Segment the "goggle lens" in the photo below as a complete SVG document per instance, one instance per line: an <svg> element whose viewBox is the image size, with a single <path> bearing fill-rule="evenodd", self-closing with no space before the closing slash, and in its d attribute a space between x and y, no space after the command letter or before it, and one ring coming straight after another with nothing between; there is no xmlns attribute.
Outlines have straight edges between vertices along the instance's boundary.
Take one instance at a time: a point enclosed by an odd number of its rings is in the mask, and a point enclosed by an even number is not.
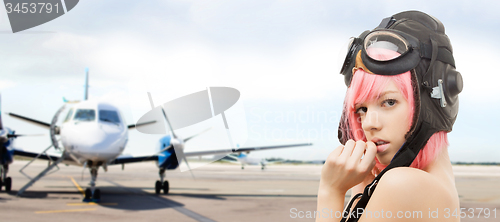
<svg viewBox="0 0 500 222"><path fill-rule="evenodd" d="M367 55L371 58L377 61L388 61L396 58L404 54L408 51L410 47L406 39L395 33L386 31L377 31L371 33L365 38L364 43L364 47Z"/></svg>

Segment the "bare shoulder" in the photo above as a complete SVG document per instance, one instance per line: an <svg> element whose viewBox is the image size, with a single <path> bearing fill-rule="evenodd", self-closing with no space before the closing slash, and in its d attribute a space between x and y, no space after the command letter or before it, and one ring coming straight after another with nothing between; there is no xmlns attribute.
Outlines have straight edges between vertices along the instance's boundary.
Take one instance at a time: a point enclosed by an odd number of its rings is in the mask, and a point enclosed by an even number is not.
<svg viewBox="0 0 500 222"><path fill-rule="evenodd" d="M438 210L439 221L460 221L454 217L447 220L443 216L445 209L458 209L458 198L455 187L449 185L445 183L440 179L424 171L418 169L406 167L399 167L388 171L380 180L365 210L368 214L364 215L360 221L400 221L405 218L409 221L426 221L433 219L429 213L433 211ZM375 213L381 214L383 211L385 218L375 218Z"/></svg>
<svg viewBox="0 0 500 222"><path fill-rule="evenodd" d="M382 191L391 191L392 193L396 193L410 195L416 195L417 192L424 192L419 194L420 195L424 193L440 193L445 192L447 187L443 185L442 181L430 174L422 170L417 169L408 167L399 167L390 170L382 177L377 186L377 189Z"/></svg>

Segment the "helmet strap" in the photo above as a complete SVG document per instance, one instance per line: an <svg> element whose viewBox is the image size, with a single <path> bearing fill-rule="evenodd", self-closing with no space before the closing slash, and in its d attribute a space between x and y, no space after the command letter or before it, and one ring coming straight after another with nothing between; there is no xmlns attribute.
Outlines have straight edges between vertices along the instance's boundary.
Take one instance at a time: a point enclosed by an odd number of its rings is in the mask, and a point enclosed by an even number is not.
<svg viewBox="0 0 500 222"><path fill-rule="evenodd" d="M424 74L422 79L425 81L425 77L431 72L432 72L432 68L437 58L438 54L438 44L434 39L432 35L431 34L430 39L432 47L432 51L431 60L428 68L425 74Z"/></svg>

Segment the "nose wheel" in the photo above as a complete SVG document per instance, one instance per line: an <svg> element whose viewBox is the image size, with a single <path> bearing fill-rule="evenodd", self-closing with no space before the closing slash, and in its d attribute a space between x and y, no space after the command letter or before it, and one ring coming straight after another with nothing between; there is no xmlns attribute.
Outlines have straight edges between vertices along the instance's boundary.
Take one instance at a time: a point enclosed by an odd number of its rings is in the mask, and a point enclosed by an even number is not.
<svg viewBox="0 0 500 222"><path fill-rule="evenodd" d="M101 197L101 193L100 190L95 188L95 184L97 177L97 167L94 166L89 168L90 170L91 175L90 188L88 188L85 190L83 202L100 202Z"/></svg>
<svg viewBox="0 0 500 222"><path fill-rule="evenodd" d="M101 196L101 194L100 189L95 189L93 193L90 187L85 190L84 200L82 201L87 202L100 202Z"/></svg>

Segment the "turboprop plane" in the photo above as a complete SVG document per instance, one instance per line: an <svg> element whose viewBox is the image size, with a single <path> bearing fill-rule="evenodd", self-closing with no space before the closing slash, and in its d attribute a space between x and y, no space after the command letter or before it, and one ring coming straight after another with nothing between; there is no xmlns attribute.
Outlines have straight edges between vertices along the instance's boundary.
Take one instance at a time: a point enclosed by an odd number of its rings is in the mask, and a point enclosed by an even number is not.
<svg viewBox="0 0 500 222"><path fill-rule="evenodd" d="M223 161L241 165L241 169L243 170L246 164L247 165L260 165L263 171L266 167L268 165L283 162L281 161L268 161L264 159L260 158L253 158L244 153L234 154L234 153L228 155L221 159L221 161Z"/></svg>
<svg viewBox="0 0 500 222"><path fill-rule="evenodd" d="M36 120L9 112L9 116L49 129L52 144L41 153L29 152L14 148L11 152L15 155L30 157L34 157L34 159L21 169L21 171L36 159L42 159L49 160L50 165L17 192L19 196L31 185L44 176L61 162L70 165L75 165L82 166L90 170L91 177L90 188L85 189L85 196L84 200L100 200L100 190L95 188L95 184L99 167L102 167L106 172L109 163L113 160L117 159L124 149L128 140L128 130L140 125L140 124L126 125L122 116L118 108L108 103L104 102L88 100L88 68L86 74L84 101L68 101L64 99L65 104L57 111L50 123ZM56 125L59 116L67 106L65 105L72 105L67 114L61 126ZM51 147L62 152L61 156L49 155L47 152ZM59 140L62 142L62 147L59 146ZM150 124L154 122L149 122L144 124ZM60 135L60 139L55 136Z"/></svg>
<svg viewBox="0 0 500 222"><path fill-rule="evenodd" d="M0 191L4 187L7 192L11 191L12 183L12 178L7 176L9 168L9 165L13 162L14 150L14 141L17 137L22 136L26 136L24 135L14 134L16 132L7 127L4 127L2 122L1 115L1 100L0 102Z"/></svg>
<svg viewBox="0 0 500 222"><path fill-rule="evenodd" d="M16 134L15 131L3 126L1 115L1 100L0 103L0 191L4 187L7 192L11 192L12 182L12 178L7 176L9 168L9 165L13 162L13 158L15 150L14 145L14 141L17 137L26 136L40 136L38 135L26 135Z"/></svg>
<svg viewBox="0 0 500 222"><path fill-rule="evenodd" d="M159 168L159 172L160 180L157 180L155 184L155 191L157 195L163 191L167 195L169 191L169 184L165 177L166 170L173 170L177 169L182 161L184 161L189 169L189 165L186 158L187 157L227 154L235 155L244 153L248 153L252 151L258 151L283 148L288 148L313 145L310 143L293 144L283 145L268 146L256 147L249 147L234 149L225 149L215 150L184 152L184 144L191 139L195 137L194 136L184 139L181 138L174 133L172 136L168 135L160 139L157 147L158 153L153 159L151 156L138 157L134 158L138 161L142 161L141 158L145 160L156 160ZM112 164L121 164L123 160L129 161L124 158L118 158ZM196 135L200 135L201 133Z"/></svg>
<svg viewBox="0 0 500 222"><path fill-rule="evenodd" d="M129 163L147 161L157 161L161 179L154 184L157 194L162 190L167 194L169 189L168 181L164 180L166 170L177 168L183 159L189 167L186 156L198 156L220 154L225 154L233 152L245 152L280 148L313 145L309 143L277 146L254 147L235 149L227 149L190 152L184 152L184 143L198 135L183 139L175 134L169 122L172 136L165 136L159 141L160 145L157 154L144 156L133 156L121 155L128 141L128 130L141 126L145 126L155 123L157 120L143 121L139 120L138 124L126 125L122 116L117 107L105 102L88 100L88 69L86 69L86 76L84 98L82 102L65 100L65 104L57 111L50 123L48 123L9 112L9 116L49 129L52 144L42 152L38 153L14 149L14 155L29 157L34 157L21 171L36 159L49 160L49 166L40 173L18 191L19 196L29 187L44 176L60 163L79 166L89 169L91 176L90 187L86 189L83 201L99 202L101 198L101 191L95 187L99 168L107 171L108 166L118 164L122 165ZM56 125L59 116L65 109L67 105L73 105L69 110L61 126ZM50 155L46 152L52 148L61 151L61 156ZM165 111L161 108L164 118L168 121ZM59 144L59 139L62 143L62 148Z"/></svg>

